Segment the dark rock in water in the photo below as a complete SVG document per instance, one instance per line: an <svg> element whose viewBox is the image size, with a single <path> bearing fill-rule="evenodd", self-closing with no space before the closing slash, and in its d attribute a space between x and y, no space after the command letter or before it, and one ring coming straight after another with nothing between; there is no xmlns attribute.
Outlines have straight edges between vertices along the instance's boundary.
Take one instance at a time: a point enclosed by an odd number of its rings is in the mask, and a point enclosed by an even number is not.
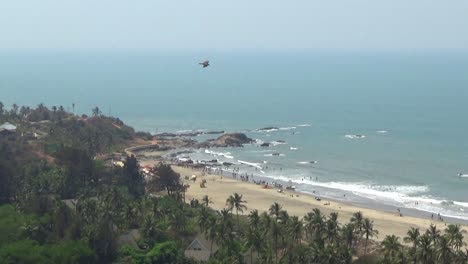
<svg viewBox="0 0 468 264"><path fill-rule="evenodd" d="M227 162L223 162L222 165L226 166L230 166L234 164L233 163Z"/></svg>
<svg viewBox="0 0 468 264"><path fill-rule="evenodd" d="M160 133L153 136L157 138L162 137L177 137L178 135L174 133L170 133L164 132L165 133Z"/></svg>
<svg viewBox="0 0 468 264"><path fill-rule="evenodd" d="M263 143L259 146L264 147L270 147L271 145L271 143L270 143L264 142L266 143Z"/></svg>
<svg viewBox="0 0 468 264"><path fill-rule="evenodd" d="M282 140L278 140L275 142L280 143L286 143L286 141Z"/></svg>
<svg viewBox="0 0 468 264"><path fill-rule="evenodd" d="M212 142L209 143L211 143L213 147L242 147L244 143L245 144L249 144L253 142L254 140L246 136L245 134L241 133L228 133L222 135Z"/></svg>
<svg viewBox="0 0 468 264"><path fill-rule="evenodd" d="M219 161L216 159L212 159L214 160L210 160L207 162L212 163L216 163Z"/></svg>
<svg viewBox="0 0 468 264"><path fill-rule="evenodd" d="M205 134L222 134L226 132L224 131L209 131L207 132L203 133Z"/></svg>
<svg viewBox="0 0 468 264"><path fill-rule="evenodd" d="M280 156L280 153L275 153L277 152L271 154L274 156Z"/></svg>
<svg viewBox="0 0 468 264"><path fill-rule="evenodd" d="M265 127L263 128L256 129L256 131L263 132L278 130L280 129L277 127Z"/></svg>

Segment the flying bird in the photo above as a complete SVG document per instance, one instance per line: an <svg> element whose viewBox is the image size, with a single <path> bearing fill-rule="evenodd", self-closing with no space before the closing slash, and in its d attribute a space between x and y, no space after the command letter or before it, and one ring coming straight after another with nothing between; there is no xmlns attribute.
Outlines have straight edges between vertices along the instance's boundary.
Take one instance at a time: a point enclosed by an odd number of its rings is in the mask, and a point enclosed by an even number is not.
<svg viewBox="0 0 468 264"><path fill-rule="evenodd" d="M208 67L210 65L208 60L207 60L203 62L198 63L200 64L198 65L202 65L204 69L205 68Z"/></svg>

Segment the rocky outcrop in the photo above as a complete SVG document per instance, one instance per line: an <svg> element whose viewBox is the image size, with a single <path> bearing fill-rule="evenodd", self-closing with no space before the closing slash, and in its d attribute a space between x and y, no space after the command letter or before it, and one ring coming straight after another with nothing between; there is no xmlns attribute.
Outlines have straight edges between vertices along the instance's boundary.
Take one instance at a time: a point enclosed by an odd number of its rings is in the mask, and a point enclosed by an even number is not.
<svg viewBox="0 0 468 264"><path fill-rule="evenodd" d="M193 146L199 148L223 147L241 147L245 144L249 144L255 141L244 134L242 133L227 133L220 136L216 139L210 139L204 142L199 143Z"/></svg>
<svg viewBox="0 0 468 264"><path fill-rule="evenodd" d="M253 142L254 140L246 136L245 134L241 133L228 133L222 135L212 142L213 146L218 147L241 147L245 144L249 144Z"/></svg>
<svg viewBox="0 0 468 264"><path fill-rule="evenodd" d="M264 143L263 143L259 146L264 147L270 147L271 145L271 143L266 142Z"/></svg>

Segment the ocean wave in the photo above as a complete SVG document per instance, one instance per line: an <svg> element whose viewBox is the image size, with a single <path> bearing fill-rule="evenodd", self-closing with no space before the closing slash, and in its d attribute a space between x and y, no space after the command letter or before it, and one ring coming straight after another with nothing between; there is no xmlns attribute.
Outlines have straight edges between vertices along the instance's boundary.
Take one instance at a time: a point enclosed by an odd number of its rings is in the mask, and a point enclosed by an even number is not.
<svg viewBox="0 0 468 264"><path fill-rule="evenodd" d="M388 131L384 130L380 130L375 132L379 133L388 133Z"/></svg>
<svg viewBox="0 0 468 264"><path fill-rule="evenodd" d="M272 141L270 144L273 146L281 145L288 144L284 141L280 140L276 141Z"/></svg>
<svg viewBox="0 0 468 264"><path fill-rule="evenodd" d="M268 154L263 155L267 157L278 156L283 157L287 155L279 153L271 153L269 154Z"/></svg>
<svg viewBox="0 0 468 264"><path fill-rule="evenodd" d="M293 127L295 126L291 127L280 127L279 130L292 130L297 129L297 127Z"/></svg>
<svg viewBox="0 0 468 264"><path fill-rule="evenodd" d="M346 138L353 139L360 139L365 138L365 135L357 134L355 135L345 135Z"/></svg>
<svg viewBox="0 0 468 264"><path fill-rule="evenodd" d="M296 126L300 127L309 127L312 125L308 124L300 124Z"/></svg>
<svg viewBox="0 0 468 264"><path fill-rule="evenodd" d="M265 149L261 150L256 150L248 151L251 153L268 153L275 152L278 150L270 149Z"/></svg>
<svg viewBox="0 0 468 264"><path fill-rule="evenodd" d="M298 148L296 147L290 147L290 150L298 150Z"/></svg>
<svg viewBox="0 0 468 264"><path fill-rule="evenodd" d="M262 168L258 163L243 161L242 160L238 160L239 165L240 164L247 165L253 167L255 167L261 170Z"/></svg>
<svg viewBox="0 0 468 264"><path fill-rule="evenodd" d="M316 164L319 162L315 161L301 161L296 163L300 164L304 164L302 165L311 164Z"/></svg>
<svg viewBox="0 0 468 264"><path fill-rule="evenodd" d="M221 152L217 152L206 149L205 149L204 153L214 156L221 156L229 159L233 159L234 158L231 154L230 152L224 152L226 153Z"/></svg>
<svg viewBox="0 0 468 264"><path fill-rule="evenodd" d="M344 192L348 192L358 196L398 207L404 207L423 211L434 214L439 213L443 216L451 217L461 219L468 220L468 202L450 201L440 198L429 196L427 194L430 190L429 186L413 185L403 185L399 186L391 185L378 185L362 183L338 182L324 182L312 181L308 176L301 179L295 179L283 176L274 176L270 175L264 177L267 177L286 182L326 188L338 191L335 196L340 197ZM310 193L310 191L304 190L305 192Z"/></svg>
<svg viewBox="0 0 468 264"><path fill-rule="evenodd" d="M251 132L260 132L265 133L274 132L280 130L280 128L276 127L266 127L264 128L256 129Z"/></svg>
<svg viewBox="0 0 468 264"><path fill-rule="evenodd" d="M458 177L463 178L468 178L468 174L458 174Z"/></svg>

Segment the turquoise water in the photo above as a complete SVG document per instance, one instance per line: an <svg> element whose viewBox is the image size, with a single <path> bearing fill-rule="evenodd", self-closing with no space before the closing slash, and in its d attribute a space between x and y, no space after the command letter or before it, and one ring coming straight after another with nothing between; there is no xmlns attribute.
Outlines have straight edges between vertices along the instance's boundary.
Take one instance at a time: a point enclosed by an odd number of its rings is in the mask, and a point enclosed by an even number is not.
<svg viewBox="0 0 468 264"><path fill-rule="evenodd" d="M225 153L229 151L233 159L218 156L219 160L234 161L242 160L270 167L262 173L250 167L239 165L243 171L274 179L293 180L299 189L338 199L356 200L369 199L381 204L410 208L468 219L468 178L458 178L457 173L468 173L468 116L467 112L468 86L468 55L388 54L374 54L242 53L200 53L175 54L131 53L121 54L89 53L55 53L3 54L0 63L0 100L7 104L36 105L40 102L50 105L63 105L71 109L71 103L76 102L76 112L90 113L92 107L99 106L105 114L109 113L142 130L153 132L207 129L247 132L249 136L263 141L286 140L286 144L265 149L254 145L239 149L219 149L213 151ZM267 126L283 127L280 131L258 133L253 130ZM209 58L212 65L205 69L198 67L197 62ZM201 150L193 157L203 159L213 156ZM365 138L352 140L344 135L363 134ZM316 159L317 164L299 164ZM273 151L284 155L269 156Z"/></svg>

